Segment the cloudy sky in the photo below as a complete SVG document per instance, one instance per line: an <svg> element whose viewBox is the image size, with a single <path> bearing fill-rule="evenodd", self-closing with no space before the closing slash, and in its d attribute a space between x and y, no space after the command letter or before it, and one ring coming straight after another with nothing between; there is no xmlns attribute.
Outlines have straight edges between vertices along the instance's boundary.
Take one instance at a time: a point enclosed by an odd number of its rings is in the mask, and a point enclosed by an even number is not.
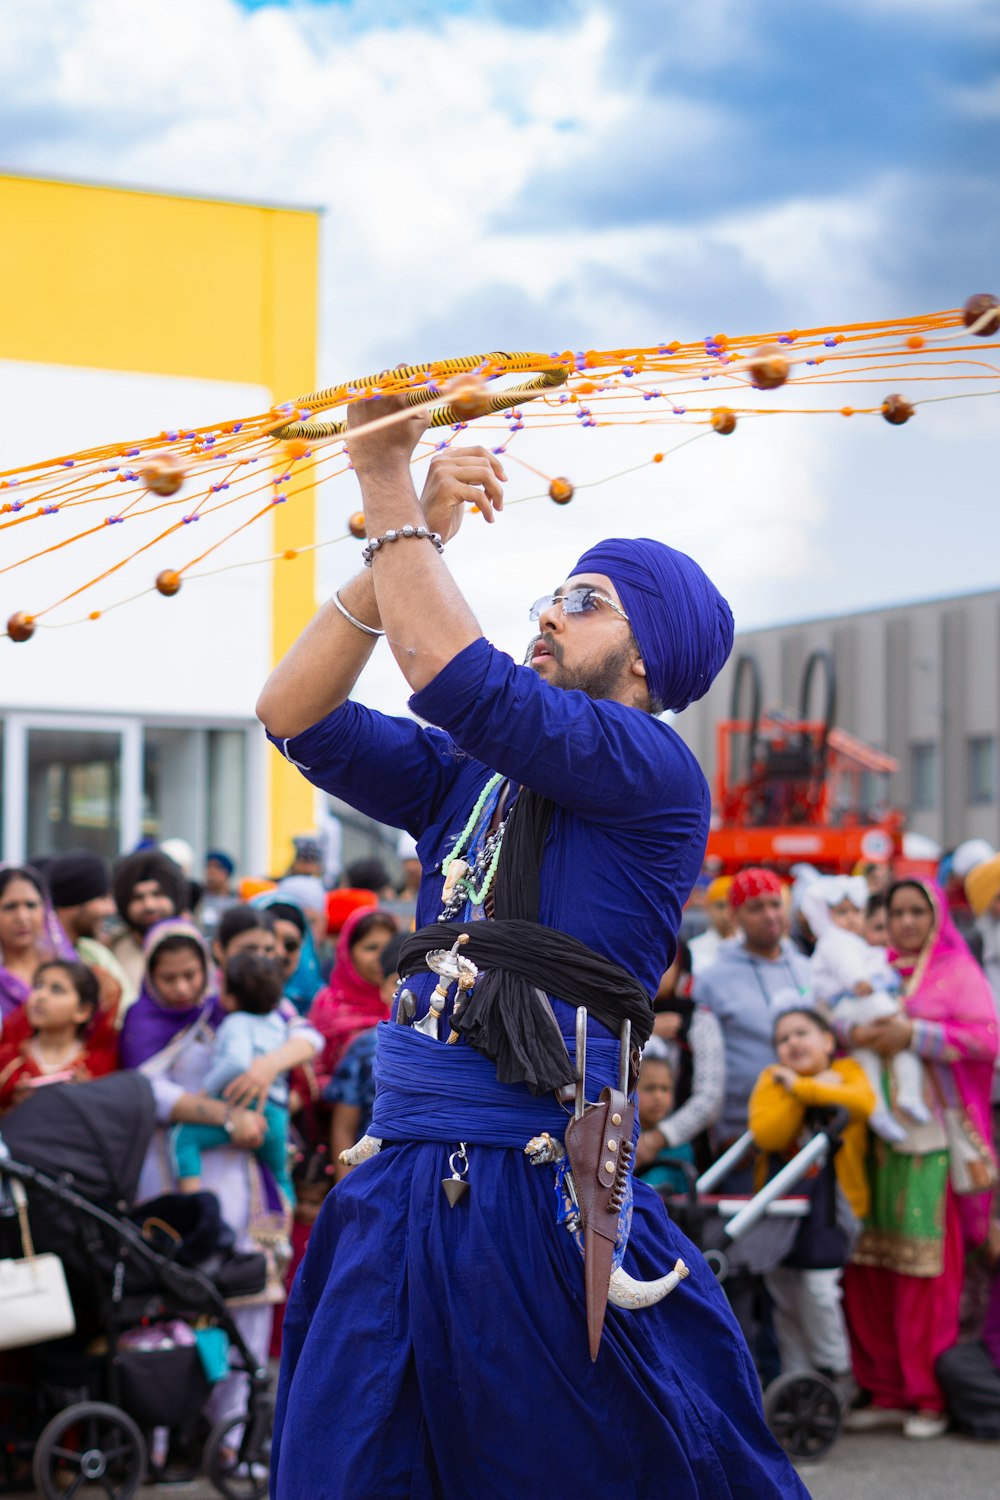
<svg viewBox="0 0 1000 1500"><path fill-rule="evenodd" d="M495 348L611 348L728 331L892 317L959 305L971 291L1000 289L1000 205L996 171L1000 117L1000 13L992 0L692 0L246 0L4 0L0 8L0 167L111 182L323 207L321 382L395 363ZM477 587L489 629L515 584L536 594L559 577L614 510L616 529L674 539L707 562L745 626L997 584L998 403L986 400L925 408L906 429L805 419L758 424L730 442L696 443L663 475L592 494L566 511L527 506L509 515L506 532L470 541L464 581ZM558 473L611 472L629 458L622 448L578 450L590 436L572 431L548 462ZM348 565L326 560L327 583Z"/></svg>

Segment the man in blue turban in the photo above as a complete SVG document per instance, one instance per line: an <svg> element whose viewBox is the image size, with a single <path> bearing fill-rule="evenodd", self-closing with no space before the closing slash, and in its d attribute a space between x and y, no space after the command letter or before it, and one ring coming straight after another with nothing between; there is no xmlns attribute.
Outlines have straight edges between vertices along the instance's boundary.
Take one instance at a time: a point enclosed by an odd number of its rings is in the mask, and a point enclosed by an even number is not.
<svg viewBox="0 0 1000 1500"><path fill-rule="evenodd" d="M696 562L685 554L650 538L626 539L607 539L588 550L577 563L570 581L548 600L537 601L531 616L539 619L545 606L569 598L569 611L588 612L604 605L631 626L629 640L620 642L588 669L563 671L551 670L546 679L558 686L579 688L595 698L614 697L617 679L622 672L644 680L649 702L635 704L656 715L668 710L679 712L706 693L731 652L734 626L731 608ZM530 663L541 672L546 650L534 650Z"/></svg>
<svg viewBox="0 0 1000 1500"><path fill-rule="evenodd" d="M488 642L442 557L471 501L490 524L502 507L503 465L484 448L452 450L435 460L419 500L409 477L423 419L386 400L351 407L350 451L365 506L368 565L323 608L268 681L257 707L274 744L312 783L415 839L423 871L414 932L403 945L393 1019L379 1027L371 1133L347 1156L356 1167L326 1200L288 1304L272 1459L272 1493L281 1500L425 1499L548 1500L577 1488L631 1500L667 1493L675 1500L804 1500L805 1491L762 1420L758 1383L740 1332L710 1268L670 1221L658 1196L630 1173L635 1057L619 1041L641 1047L652 1029L651 996L674 954L682 907L701 869L710 817L708 786L689 748L659 715L705 693L732 646L732 615L693 560L653 540L608 540L584 554L566 582L531 608L537 634L522 665ZM411 688L412 719L378 715L349 696L381 632ZM399 420L366 433L367 421L390 411Z"/></svg>

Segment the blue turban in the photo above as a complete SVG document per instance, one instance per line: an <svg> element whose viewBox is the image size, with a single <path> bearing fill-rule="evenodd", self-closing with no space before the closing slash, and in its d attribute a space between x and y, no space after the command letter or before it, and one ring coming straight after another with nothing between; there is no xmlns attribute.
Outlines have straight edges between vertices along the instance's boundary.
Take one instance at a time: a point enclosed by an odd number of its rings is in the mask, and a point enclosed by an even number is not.
<svg viewBox="0 0 1000 1500"><path fill-rule="evenodd" d="M600 542L581 556L570 576L597 572L611 578L629 620L642 657L651 698L677 713L705 694L729 656L733 645L734 624L731 608L694 559L656 540L615 538Z"/></svg>

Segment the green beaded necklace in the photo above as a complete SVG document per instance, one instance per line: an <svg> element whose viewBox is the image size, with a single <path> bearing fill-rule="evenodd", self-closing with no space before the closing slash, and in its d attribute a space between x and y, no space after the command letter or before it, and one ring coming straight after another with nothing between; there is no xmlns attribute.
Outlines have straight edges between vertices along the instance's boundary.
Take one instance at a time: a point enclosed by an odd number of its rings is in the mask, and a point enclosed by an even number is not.
<svg viewBox="0 0 1000 1500"><path fill-rule="evenodd" d="M451 864L461 857L491 794L505 778L501 773L496 773L485 784L467 821L450 852L442 861L442 870L447 883ZM485 874L481 888L477 891L468 879L465 870L454 883L454 889L462 888L473 906L482 904L490 888L499 860L502 843L502 836L497 839L489 866Z"/></svg>

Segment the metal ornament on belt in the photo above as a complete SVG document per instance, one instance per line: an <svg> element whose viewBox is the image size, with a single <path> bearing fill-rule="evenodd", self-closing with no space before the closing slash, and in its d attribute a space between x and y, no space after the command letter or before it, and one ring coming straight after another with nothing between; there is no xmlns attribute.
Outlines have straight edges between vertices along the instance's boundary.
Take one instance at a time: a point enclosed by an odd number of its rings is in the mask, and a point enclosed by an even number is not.
<svg viewBox="0 0 1000 1500"><path fill-rule="evenodd" d="M553 1164L571 1210L562 1219L579 1244L582 1229L588 1332L591 1360L597 1360L607 1303L633 1311L652 1305L672 1291L690 1272L679 1258L671 1272L646 1283L629 1276L621 1267L630 1219L627 1206L634 1149L631 1138L636 1106L628 1100L631 1032L630 1021L623 1022L620 1039L618 1088L605 1088L597 1105L586 1104L586 1008L577 1009L574 1117L567 1128L565 1149L547 1133L531 1139L524 1149L533 1165Z"/></svg>
<svg viewBox="0 0 1000 1500"><path fill-rule="evenodd" d="M459 955L459 949L470 940L467 933L460 933L450 950L433 950L426 955L425 961L428 969L439 975L439 981L430 998L428 1013L419 1021L415 1023L413 1029L437 1040L440 1034L440 1019L443 1012L451 985L457 982L459 991L455 1008L457 1014L463 994L474 985L478 977L478 968L472 961ZM457 1040L458 1034L454 1029L448 1041Z"/></svg>

